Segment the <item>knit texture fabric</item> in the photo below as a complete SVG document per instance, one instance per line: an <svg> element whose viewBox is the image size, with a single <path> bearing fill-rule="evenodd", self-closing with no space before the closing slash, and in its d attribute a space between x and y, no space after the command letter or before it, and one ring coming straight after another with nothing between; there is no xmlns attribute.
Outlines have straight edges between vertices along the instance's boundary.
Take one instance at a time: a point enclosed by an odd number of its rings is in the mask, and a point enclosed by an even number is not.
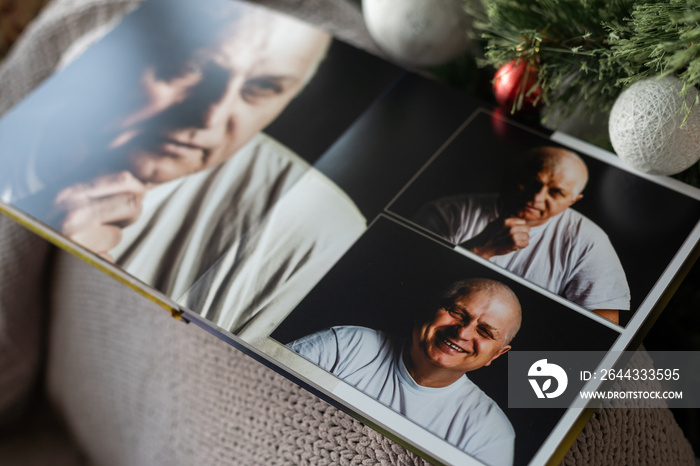
<svg viewBox="0 0 700 466"><path fill-rule="evenodd" d="M624 409L607 408L597 410L579 435L561 464L566 466L595 465L659 465L692 466L696 464L692 449L669 409L646 408Z"/></svg>
<svg viewBox="0 0 700 466"><path fill-rule="evenodd" d="M5 218L0 218L0 421L9 422L25 409L44 368L41 356L48 345L44 384L52 409L34 401L34 414L48 414L55 408L69 435L56 434L55 422L44 436L30 432L27 442L0 436L0 457L15 465L42 464L154 465L325 464L424 464L422 459L194 325L187 325L172 319L166 311L83 262L60 251L52 257L46 243ZM8 109L52 72L62 53L75 39L131 9L140 2L132 0L55 0L27 30L0 67L0 114ZM567 455L564 464L692 464L692 452L668 409L632 410L598 410ZM343 0L272 0L265 2L317 23L356 45L375 52L356 6ZM59 458L55 450L56 438L71 444Z"/></svg>
<svg viewBox="0 0 700 466"><path fill-rule="evenodd" d="M613 403L606 401L601 409L597 409L578 437L562 462L566 466L597 464L654 465L660 464L680 466L695 465L695 459L692 449L670 411L663 401L638 399L621 402L614 407ZM658 380L645 380L629 381L621 379L612 384L610 390L625 391L659 391L664 389ZM654 368L654 362L643 347L635 352L625 369Z"/></svg>
<svg viewBox="0 0 700 466"><path fill-rule="evenodd" d="M50 397L61 411L90 464L111 465L131 465L164 464L172 465L289 464L422 464L419 458L204 330L172 319L166 311L66 253L59 253L54 269L48 376Z"/></svg>
<svg viewBox="0 0 700 466"><path fill-rule="evenodd" d="M20 415L22 406L27 402L34 384L39 376L44 335L41 324L46 306L45 295L36 291L42 288L44 268L47 258L48 244L8 218L0 214L0 290L0 370L0 426L11 422Z"/></svg>

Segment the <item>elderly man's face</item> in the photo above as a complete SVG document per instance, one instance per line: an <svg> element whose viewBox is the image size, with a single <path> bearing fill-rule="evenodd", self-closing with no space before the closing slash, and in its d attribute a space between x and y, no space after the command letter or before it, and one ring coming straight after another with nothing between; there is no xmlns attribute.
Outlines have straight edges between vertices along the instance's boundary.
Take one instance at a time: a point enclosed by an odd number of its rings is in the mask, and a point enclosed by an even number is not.
<svg viewBox="0 0 700 466"><path fill-rule="evenodd" d="M329 39L327 34L288 18L273 19L254 16L231 26L231 32L210 47L195 51L189 59L168 67L174 72L163 75L156 66L147 67L141 78L143 94L140 106L119 121L115 135L109 146L126 157L128 170L145 183L160 183L219 164L236 152L280 113L305 84L325 52Z"/></svg>
<svg viewBox="0 0 700 466"><path fill-rule="evenodd" d="M582 169L578 160L564 158L555 162L543 163L538 170L527 170L522 173L512 190L503 193L503 205L509 215L517 217L527 221L530 226L536 226L544 224L550 219L563 212L581 198L581 187L585 182L586 173Z"/></svg>
<svg viewBox="0 0 700 466"><path fill-rule="evenodd" d="M460 376L467 372L489 365L496 358L511 348L504 343L509 331L511 331L517 318L517 311L512 300L500 294L486 291L477 291L457 299L449 309L443 308L439 309L432 320L414 329L410 354L437 368L449 370Z"/></svg>

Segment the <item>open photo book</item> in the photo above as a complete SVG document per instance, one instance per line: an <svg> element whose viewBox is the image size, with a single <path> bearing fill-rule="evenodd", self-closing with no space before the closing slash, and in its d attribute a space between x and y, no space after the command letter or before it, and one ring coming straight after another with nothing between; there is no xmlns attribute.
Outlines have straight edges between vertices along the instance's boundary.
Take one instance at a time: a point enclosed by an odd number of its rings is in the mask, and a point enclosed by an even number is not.
<svg viewBox="0 0 700 466"><path fill-rule="evenodd" d="M634 349L697 256L700 237L700 190L676 180L634 172L610 153L562 133L528 127L484 103L334 39L327 32L258 5L235 0L148 0L119 21L75 40L53 75L0 119L0 211L163 306L177 319L200 326L437 464L540 465L561 458L590 413L579 391L596 389L603 381L582 375L612 368L620 352ZM589 353L588 364L559 379L552 357L568 352ZM517 352L544 355L525 364L522 378L510 366ZM512 390L528 393L527 407L514 401ZM536 404L557 397L557 406Z"/></svg>

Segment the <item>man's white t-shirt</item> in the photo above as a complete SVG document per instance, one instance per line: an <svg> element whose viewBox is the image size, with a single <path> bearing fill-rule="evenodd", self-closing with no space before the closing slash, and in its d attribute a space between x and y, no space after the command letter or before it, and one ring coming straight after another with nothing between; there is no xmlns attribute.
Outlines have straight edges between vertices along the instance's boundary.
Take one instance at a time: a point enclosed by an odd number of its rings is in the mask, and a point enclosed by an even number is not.
<svg viewBox="0 0 700 466"><path fill-rule="evenodd" d="M376 330L353 326L340 326L319 332L290 343L288 347L307 359L416 423L460 449L489 465L511 465L513 460L513 445L515 433L508 419L495 402L465 376L447 387L433 388L420 386L411 377L403 361L401 343Z"/></svg>
<svg viewBox="0 0 700 466"><path fill-rule="evenodd" d="M624 271L617 255L606 233L592 221L570 208L539 226L531 227L529 245L525 248L503 255L491 257L490 261L530 281L587 309L607 309L630 310L630 292ZM423 207L414 219L416 223L436 233L456 246L472 238L484 230L487 225L498 218L497 195L491 194L461 195L440 199Z"/></svg>
<svg viewBox="0 0 700 466"><path fill-rule="evenodd" d="M276 322L291 310L365 230L366 222L354 203L335 184L288 149L265 135L260 133L247 145L219 166L174 180L151 189L144 198L142 214L136 222L124 229L121 242L110 252L117 264L136 277L159 290L223 328L235 333L253 318L263 313L274 314Z"/></svg>

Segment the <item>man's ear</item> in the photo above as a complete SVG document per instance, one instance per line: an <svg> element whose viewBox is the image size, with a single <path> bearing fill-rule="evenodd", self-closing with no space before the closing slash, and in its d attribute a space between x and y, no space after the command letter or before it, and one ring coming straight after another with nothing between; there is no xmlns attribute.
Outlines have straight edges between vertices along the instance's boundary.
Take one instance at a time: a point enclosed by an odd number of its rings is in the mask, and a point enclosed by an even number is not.
<svg viewBox="0 0 700 466"><path fill-rule="evenodd" d="M579 193L569 205L570 206L574 204L579 201L579 200L583 198L583 194L581 193Z"/></svg>
<svg viewBox="0 0 700 466"><path fill-rule="evenodd" d="M504 354L511 349L511 345L505 345L500 349L498 353L493 356L490 361L489 361L483 366L488 366L496 359L500 356Z"/></svg>

